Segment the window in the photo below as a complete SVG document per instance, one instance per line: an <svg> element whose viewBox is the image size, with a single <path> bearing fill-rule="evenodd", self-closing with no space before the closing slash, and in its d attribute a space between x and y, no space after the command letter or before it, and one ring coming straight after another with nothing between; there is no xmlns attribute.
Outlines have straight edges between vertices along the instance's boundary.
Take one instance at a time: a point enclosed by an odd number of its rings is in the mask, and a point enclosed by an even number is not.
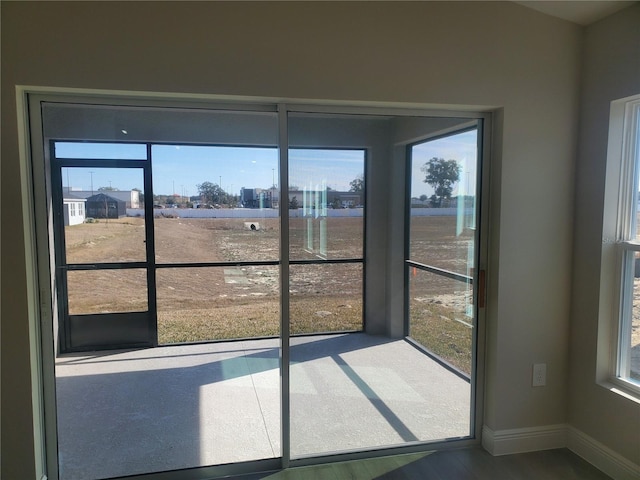
<svg viewBox="0 0 640 480"><path fill-rule="evenodd" d="M194 478L305 465L336 454L383 455L391 448L415 451L421 445L449 442L475 444L482 421L475 399L482 397L482 381L476 387L476 349L480 310L473 307L479 291L480 246L480 157L477 151L488 115L465 113L461 118L420 115L410 112L345 108L333 113L307 106L224 105L198 109L180 108L48 102L36 95L30 103L33 157L34 199L25 211L33 210L44 249L38 251L43 287L41 345L47 474L55 479L110 478L184 470ZM444 328L430 325L437 336L460 331L463 366L405 336L405 244L406 168L409 157L422 167L431 157L454 158L462 165L456 188L427 215L412 215L412 250L417 264L412 285L416 304L433 300L438 319L450 313ZM465 136L469 149L436 150L437 137L456 137ZM95 353L80 361L77 352L111 351L97 363ZM69 222L70 205L88 217ZM110 124L115 109L122 125ZM427 139L429 152L418 152Z"/></svg>
<svg viewBox="0 0 640 480"><path fill-rule="evenodd" d="M638 218L640 214L639 200L640 174L640 95L613 102L611 116L608 162L618 165L618 197L615 242L617 249L616 261L620 281L615 283L616 291L613 298L617 298L618 306L613 327L612 343L615 361L610 366L610 372L615 382L635 393L640 393L640 234Z"/></svg>

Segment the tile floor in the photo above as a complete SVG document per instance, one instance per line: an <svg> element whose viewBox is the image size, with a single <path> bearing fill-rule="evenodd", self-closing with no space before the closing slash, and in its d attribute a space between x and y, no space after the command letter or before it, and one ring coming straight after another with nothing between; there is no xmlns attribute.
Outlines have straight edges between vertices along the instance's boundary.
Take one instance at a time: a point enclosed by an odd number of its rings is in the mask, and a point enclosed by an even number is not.
<svg viewBox="0 0 640 480"><path fill-rule="evenodd" d="M281 456L279 340L268 339L193 345L169 346L150 349L61 356L56 364L59 452L61 480L85 480L277 457ZM290 397L292 457L400 444L408 442L469 436L471 388L469 382L444 368L404 340L393 340L361 334L295 337L291 340Z"/></svg>

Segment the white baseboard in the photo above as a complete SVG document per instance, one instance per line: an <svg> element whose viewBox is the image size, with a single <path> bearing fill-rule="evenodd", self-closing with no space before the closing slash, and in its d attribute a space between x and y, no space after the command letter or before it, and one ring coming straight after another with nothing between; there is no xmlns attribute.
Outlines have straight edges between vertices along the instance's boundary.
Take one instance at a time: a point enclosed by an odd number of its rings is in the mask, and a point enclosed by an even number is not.
<svg viewBox="0 0 640 480"><path fill-rule="evenodd" d="M640 466L633 463L615 452L601 443L577 429L567 425L567 447L576 454L595 466L602 471L616 480L640 480Z"/></svg>
<svg viewBox="0 0 640 480"><path fill-rule="evenodd" d="M490 453L495 456L504 455L559 448L567 448L616 480L640 480L640 466L628 460L596 440L574 427L564 424L537 427L494 431L485 425L482 430L482 446Z"/></svg>
<svg viewBox="0 0 640 480"><path fill-rule="evenodd" d="M563 448L567 446L567 428L565 424L537 427L503 430L494 431L485 425L482 432L482 445L488 452L495 456L559 448Z"/></svg>

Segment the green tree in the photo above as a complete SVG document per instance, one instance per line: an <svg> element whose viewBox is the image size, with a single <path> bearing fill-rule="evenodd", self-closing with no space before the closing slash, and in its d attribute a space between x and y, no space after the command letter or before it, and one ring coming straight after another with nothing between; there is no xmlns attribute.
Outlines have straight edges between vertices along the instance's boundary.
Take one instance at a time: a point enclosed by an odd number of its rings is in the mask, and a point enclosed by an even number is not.
<svg viewBox="0 0 640 480"><path fill-rule="evenodd" d="M206 181L201 184L196 185L196 186L201 197L203 203L208 204L216 204L223 203L227 196L220 186L211 182Z"/></svg>
<svg viewBox="0 0 640 480"><path fill-rule="evenodd" d="M355 179L350 182L350 187L349 191L352 192L363 192L364 190L364 179L363 175L358 175Z"/></svg>
<svg viewBox="0 0 640 480"><path fill-rule="evenodd" d="M290 209L294 210L299 208L299 206L298 201L296 196L293 196L289 202L289 209Z"/></svg>
<svg viewBox="0 0 640 480"><path fill-rule="evenodd" d="M421 167L421 171L426 174L424 182L434 188L434 195L430 196L433 206L438 207L442 206L443 199L449 199L453 190L453 185L459 180L461 169L456 160L445 160L441 158L433 157Z"/></svg>

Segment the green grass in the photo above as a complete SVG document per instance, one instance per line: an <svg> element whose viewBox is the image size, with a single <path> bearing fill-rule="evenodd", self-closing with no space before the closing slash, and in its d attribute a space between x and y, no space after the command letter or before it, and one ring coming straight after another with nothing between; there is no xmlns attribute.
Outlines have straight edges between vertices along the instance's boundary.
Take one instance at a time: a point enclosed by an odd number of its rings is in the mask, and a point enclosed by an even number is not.
<svg viewBox="0 0 640 480"><path fill-rule="evenodd" d="M470 320L458 311L442 305L429 303L415 303L411 307L410 337L432 352L467 374L471 375L472 347L472 328L457 320L468 321Z"/></svg>
<svg viewBox="0 0 640 480"><path fill-rule="evenodd" d="M280 312L277 297L266 300L249 302L245 301L236 302L232 301L221 302L208 308L160 309L158 315L158 340L161 344L259 337L278 336L280 332ZM336 332L362 329L362 313L361 300L357 298L318 296L313 297L292 298L290 308L290 334L309 334L321 332Z"/></svg>

